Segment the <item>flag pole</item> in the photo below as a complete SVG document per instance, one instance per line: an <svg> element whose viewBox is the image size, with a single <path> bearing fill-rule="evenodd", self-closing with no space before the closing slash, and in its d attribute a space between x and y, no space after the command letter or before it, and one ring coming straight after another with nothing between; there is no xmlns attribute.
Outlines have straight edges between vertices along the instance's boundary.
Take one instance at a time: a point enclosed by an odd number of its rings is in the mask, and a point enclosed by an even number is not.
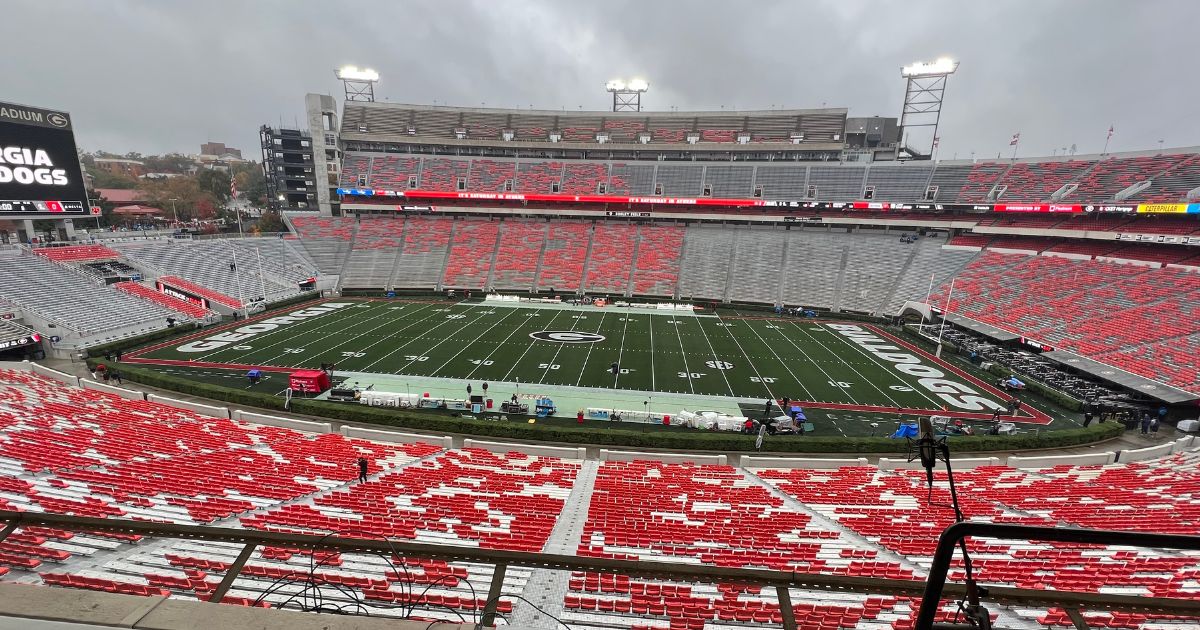
<svg viewBox="0 0 1200 630"><path fill-rule="evenodd" d="M956 278L952 278L949 289L942 317L941 327L939 331L935 356L939 359L942 352L942 340L946 325L946 321L948 316Z"/></svg>
<svg viewBox="0 0 1200 630"><path fill-rule="evenodd" d="M1109 145L1111 138L1113 134L1113 126L1110 124L1110 128L1107 133L1103 151L1102 150L1102 155L1107 155L1107 149Z"/></svg>

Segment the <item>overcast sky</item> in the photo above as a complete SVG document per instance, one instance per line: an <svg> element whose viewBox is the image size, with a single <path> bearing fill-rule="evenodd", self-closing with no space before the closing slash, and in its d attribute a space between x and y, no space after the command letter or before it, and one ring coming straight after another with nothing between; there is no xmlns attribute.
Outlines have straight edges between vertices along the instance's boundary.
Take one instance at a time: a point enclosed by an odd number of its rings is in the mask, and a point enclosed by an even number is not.
<svg viewBox="0 0 1200 630"><path fill-rule="evenodd" d="M962 61L949 83L941 128L940 158L1009 155L1008 138L1021 131L1020 155L1047 155L1074 142L1080 153L1100 152L1110 123L1116 127L1110 151L1200 145L1200 83L1194 38L1200 15L1198 0L823 1L793 0L529 0L332 1L294 0L4 0L0 13L0 100L63 109L73 114L80 146L88 150L195 153L203 141L223 141L255 157L259 124L292 126L302 118L305 92L340 93L332 69L349 63L373 67L383 75L376 92L380 100L469 106L603 109L609 104L603 86L609 78L642 76L652 83L643 103L649 110L839 106L856 115L898 116L903 98L902 64L949 55Z"/></svg>

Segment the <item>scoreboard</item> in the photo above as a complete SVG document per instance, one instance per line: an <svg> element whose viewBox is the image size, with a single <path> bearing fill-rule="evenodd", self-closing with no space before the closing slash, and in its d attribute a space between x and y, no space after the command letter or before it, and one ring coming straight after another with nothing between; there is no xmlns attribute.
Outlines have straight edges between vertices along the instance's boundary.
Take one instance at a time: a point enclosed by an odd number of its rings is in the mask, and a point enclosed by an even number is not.
<svg viewBox="0 0 1200 630"><path fill-rule="evenodd" d="M83 176L79 161L70 114L60 111L0 102L0 218L66 218L87 216L89 212Z"/></svg>

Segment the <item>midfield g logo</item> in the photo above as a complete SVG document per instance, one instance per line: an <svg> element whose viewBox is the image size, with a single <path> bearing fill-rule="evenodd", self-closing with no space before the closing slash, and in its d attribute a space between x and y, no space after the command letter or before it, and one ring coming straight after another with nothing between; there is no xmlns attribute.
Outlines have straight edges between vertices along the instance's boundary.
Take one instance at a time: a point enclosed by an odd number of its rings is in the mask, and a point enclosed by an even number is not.
<svg viewBox="0 0 1200 630"><path fill-rule="evenodd" d="M538 331L529 334L534 340L563 343L597 343L607 339L603 335L592 333L576 331Z"/></svg>

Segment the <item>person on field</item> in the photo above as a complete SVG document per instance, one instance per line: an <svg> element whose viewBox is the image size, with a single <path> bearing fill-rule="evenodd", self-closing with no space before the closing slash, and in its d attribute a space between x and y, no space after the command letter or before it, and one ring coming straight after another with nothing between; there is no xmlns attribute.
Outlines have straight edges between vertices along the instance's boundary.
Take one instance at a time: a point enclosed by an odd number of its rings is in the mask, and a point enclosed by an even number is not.
<svg viewBox="0 0 1200 630"><path fill-rule="evenodd" d="M771 412L771 408L773 403L774 402L770 400L766 400L764 407L764 416L770 416Z"/></svg>
<svg viewBox="0 0 1200 630"><path fill-rule="evenodd" d="M579 424L583 424L584 422L584 411L583 409L579 409L577 413L577 423Z"/></svg>
<svg viewBox="0 0 1200 630"><path fill-rule="evenodd" d="M357 464L359 473L358 477L361 484L367 482L368 466L368 462L366 458L360 456L357 461Z"/></svg>

